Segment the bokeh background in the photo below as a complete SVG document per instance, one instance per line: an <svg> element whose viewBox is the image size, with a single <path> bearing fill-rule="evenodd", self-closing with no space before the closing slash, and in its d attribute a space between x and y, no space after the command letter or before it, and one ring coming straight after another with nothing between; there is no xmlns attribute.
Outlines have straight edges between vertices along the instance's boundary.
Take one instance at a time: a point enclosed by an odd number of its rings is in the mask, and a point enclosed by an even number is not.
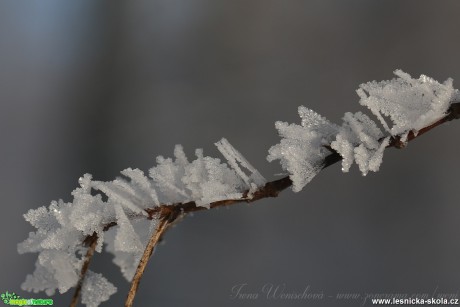
<svg viewBox="0 0 460 307"><path fill-rule="evenodd" d="M346 111L361 111L355 90L363 81L392 79L392 71L399 68L417 77L423 73L442 81L451 76L458 88L460 79L459 1L284 1L258 0L50 1L5 0L0 3L0 185L2 216L0 227L1 260L0 291L14 291L24 297L46 297L45 293L31 294L19 289L27 273L33 272L36 255L17 255L16 246L34 229L23 220L22 214L56 199L72 200L70 194L82 173L90 173L98 180L113 180L125 167L137 167L146 171L154 164L156 155L172 156L174 144L181 143L190 157L197 146L210 156L220 156L213 144L224 136L266 177L274 180L281 171L279 164L266 162L267 149L279 140L273 123L278 120L298 123L297 106L304 105L337 122ZM300 193L284 192L279 198L194 214L167 233L164 244L158 248L143 278L136 302L140 306L357 306L363 299L337 300L339 293L373 294L396 293L457 293L460 288L460 205L458 200L460 171L459 123L450 123L411 143L406 150L387 150L380 172L362 177L355 166L349 174L342 174L339 164L324 171ZM97 254L91 268L104 273L120 290L105 306L122 306L129 286L113 263L111 254ZM268 283L287 287L285 291L324 293L323 300L268 300L259 290ZM245 293L259 293L258 300L232 299L232 286L246 284ZM67 306L72 292L54 296L56 306Z"/></svg>

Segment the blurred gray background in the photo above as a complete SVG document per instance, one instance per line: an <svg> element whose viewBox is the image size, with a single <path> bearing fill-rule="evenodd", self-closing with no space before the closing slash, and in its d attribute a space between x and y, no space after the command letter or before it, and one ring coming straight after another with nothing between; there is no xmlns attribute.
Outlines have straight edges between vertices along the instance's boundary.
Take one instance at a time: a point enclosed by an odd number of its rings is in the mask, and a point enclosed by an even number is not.
<svg viewBox="0 0 460 307"><path fill-rule="evenodd" d="M181 143L190 157L197 146L210 156L220 156L212 143L225 136L266 178L275 179L281 165L265 161L268 148L279 141L273 122L277 120L300 123L296 107L302 104L337 122L345 112L361 110L355 90L363 82L393 78L392 71L399 68L416 77L423 73L442 81L451 76L457 88L460 80L459 1L218 1L214 0L96 1L29 1L5 0L0 3L0 108L2 222L0 226L1 260L0 292L15 291L24 297L46 297L45 293L31 294L19 289L27 273L33 272L36 255L17 255L16 246L34 229L25 222L21 214L60 198L68 202L80 176L88 171L98 180L111 180L127 167L137 167L146 171L154 164L156 155L172 156L174 144ZM143 278L136 302L140 306L358 306L363 300L339 300L336 295L342 293L407 293L457 293L460 288L460 210L458 195L460 167L458 163L460 122L440 127L410 144L406 150L387 150L380 172L362 177L355 166L349 174L342 174L339 164L324 171L299 194L288 190L277 198L194 214L166 234L165 243L157 250ZM122 306L129 286L112 262L112 255L97 254L91 269L105 274L120 290L106 306ZM324 293L322 301L266 299L260 288L269 283L286 287L286 291ZM232 286L246 284L243 293L260 292L258 300L232 299ZM56 307L69 304L71 293L54 296Z"/></svg>

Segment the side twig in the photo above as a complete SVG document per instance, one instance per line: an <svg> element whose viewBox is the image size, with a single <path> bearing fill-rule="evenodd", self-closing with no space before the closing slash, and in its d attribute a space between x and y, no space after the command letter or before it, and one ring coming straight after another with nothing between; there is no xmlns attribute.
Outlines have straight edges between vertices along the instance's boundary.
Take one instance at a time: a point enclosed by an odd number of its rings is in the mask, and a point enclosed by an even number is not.
<svg viewBox="0 0 460 307"><path fill-rule="evenodd" d="M131 285L125 304L125 307L132 307L133 303L140 281L148 262L156 245L165 231L172 221L167 215L160 220L158 225L156 229L153 233L145 249L134 276Z"/></svg>
<svg viewBox="0 0 460 307"><path fill-rule="evenodd" d="M84 278L87 272L93 255L97 244L97 240L98 238L96 233L93 234L93 235L89 237L90 239L88 240L89 244L87 252L85 256L85 259L81 270L80 277L70 304L70 307L74 307L77 305L79 297L81 291Z"/></svg>

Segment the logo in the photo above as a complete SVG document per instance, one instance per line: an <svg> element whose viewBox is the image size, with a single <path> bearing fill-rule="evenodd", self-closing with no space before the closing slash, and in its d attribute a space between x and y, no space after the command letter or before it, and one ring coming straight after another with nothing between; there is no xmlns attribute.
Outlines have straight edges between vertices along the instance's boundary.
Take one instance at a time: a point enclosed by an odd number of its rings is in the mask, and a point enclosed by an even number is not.
<svg viewBox="0 0 460 307"><path fill-rule="evenodd" d="M53 299L38 299L30 298L28 299L22 298L18 295L13 292L11 293L7 291L7 292L1 294L0 296L3 303L7 305L18 306L33 305L40 306L49 305L53 305Z"/></svg>

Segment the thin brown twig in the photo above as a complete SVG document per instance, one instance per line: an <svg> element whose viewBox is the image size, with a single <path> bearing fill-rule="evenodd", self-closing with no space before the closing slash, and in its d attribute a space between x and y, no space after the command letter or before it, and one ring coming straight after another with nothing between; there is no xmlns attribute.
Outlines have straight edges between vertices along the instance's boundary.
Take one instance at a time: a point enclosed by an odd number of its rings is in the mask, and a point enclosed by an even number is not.
<svg viewBox="0 0 460 307"><path fill-rule="evenodd" d="M81 271L79 280L70 304L70 307L74 307L77 305L80 294L85 276L87 272L93 255L97 244L98 237L96 233L89 237L91 238L85 258Z"/></svg>
<svg viewBox="0 0 460 307"><path fill-rule="evenodd" d="M163 234L172 221L167 217L169 216L165 216L160 220L156 229L153 233L147 245L141 258L138 266L132 281L130 289L125 303L125 307L132 307L133 303L140 281L149 260L156 245Z"/></svg>

